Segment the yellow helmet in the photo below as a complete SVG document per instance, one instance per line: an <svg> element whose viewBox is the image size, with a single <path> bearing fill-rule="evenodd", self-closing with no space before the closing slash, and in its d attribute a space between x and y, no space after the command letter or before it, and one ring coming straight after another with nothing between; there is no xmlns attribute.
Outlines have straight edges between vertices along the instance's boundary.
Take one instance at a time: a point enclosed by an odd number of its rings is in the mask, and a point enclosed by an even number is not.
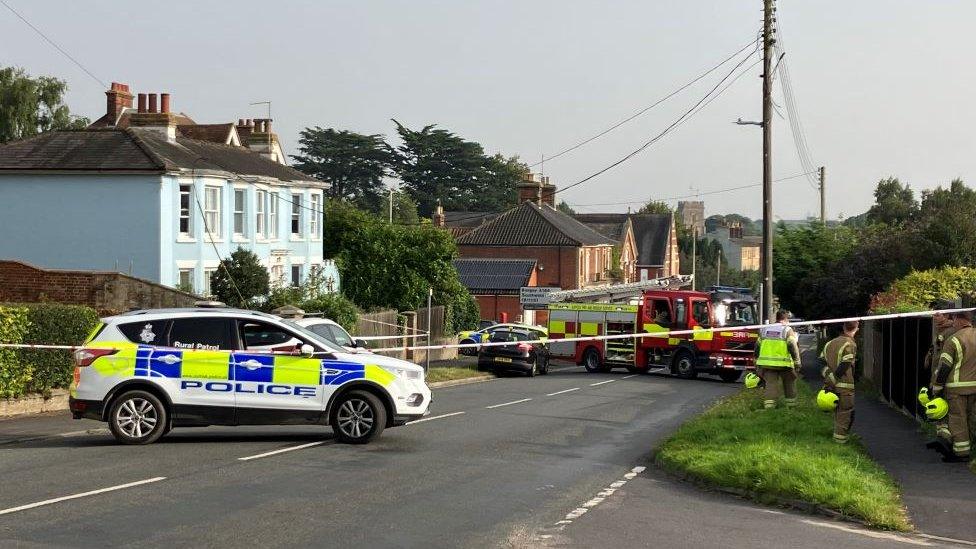
<svg viewBox="0 0 976 549"><path fill-rule="evenodd" d="M818 408L823 411L834 411L838 404L839 399L838 394L822 389L817 393L816 401Z"/></svg>
<svg viewBox="0 0 976 549"><path fill-rule="evenodd" d="M745 375L744 384L747 389L752 389L758 387L760 383L761 379L758 375L752 372L750 372Z"/></svg>
<svg viewBox="0 0 976 549"><path fill-rule="evenodd" d="M931 400L926 405L926 416L931 420L941 420L948 414L948 404L946 400L940 397L937 398Z"/></svg>
<svg viewBox="0 0 976 549"><path fill-rule="evenodd" d="M929 396L927 387L922 387L919 392L917 398L918 402L923 406L926 406L931 400Z"/></svg>

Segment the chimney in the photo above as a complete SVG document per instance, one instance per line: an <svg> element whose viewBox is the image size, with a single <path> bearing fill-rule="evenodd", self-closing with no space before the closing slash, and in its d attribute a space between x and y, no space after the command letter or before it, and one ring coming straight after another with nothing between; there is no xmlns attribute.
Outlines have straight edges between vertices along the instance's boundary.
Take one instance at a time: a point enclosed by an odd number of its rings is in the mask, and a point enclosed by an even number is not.
<svg viewBox="0 0 976 549"><path fill-rule="evenodd" d="M176 141L177 116L170 112L170 94L166 93L159 95L155 93L149 94L139 94L139 111L131 116L129 120L130 127L141 128L158 132L164 136L166 140L172 143ZM161 102L161 110L156 106Z"/></svg>
<svg viewBox="0 0 976 549"><path fill-rule="evenodd" d="M272 119L249 119L245 120L247 126L243 132L239 129L242 145L253 151L258 153L267 158L276 162L284 164L284 160L277 155L275 151L275 145L278 140L276 135L271 131L272 125Z"/></svg>
<svg viewBox="0 0 976 549"><path fill-rule="evenodd" d="M439 199L434 213L432 216L432 224L436 227L445 227L446 223L446 217L442 206Z"/></svg>
<svg viewBox="0 0 976 549"><path fill-rule="evenodd" d="M557 190L556 185L549 183L549 176L543 176L542 181L541 200L543 204L549 205L550 207L555 208L555 194Z"/></svg>
<svg viewBox="0 0 976 549"><path fill-rule="evenodd" d="M542 204L542 192L543 186L541 178L537 179L534 173L526 173L521 182L517 183L518 203L531 202L540 205Z"/></svg>
<svg viewBox="0 0 976 549"><path fill-rule="evenodd" d="M112 118L112 125L115 125L125 108L131 108L133 96L130 92L127 84L112 82L109 90L105 92L107 97L106 115Z"/></svg>

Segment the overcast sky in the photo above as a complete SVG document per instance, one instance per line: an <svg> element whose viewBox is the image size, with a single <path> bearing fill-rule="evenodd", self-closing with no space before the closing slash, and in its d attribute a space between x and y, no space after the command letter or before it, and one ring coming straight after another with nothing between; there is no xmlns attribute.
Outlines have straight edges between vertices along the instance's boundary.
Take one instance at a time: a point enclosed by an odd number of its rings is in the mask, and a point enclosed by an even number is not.
<svg viewBox="0 0 976 549"><path fill-rule="evenodd" d="M761 24L761 0L509 1L296 2L238 1L85 2L5 0L102 80L128 83L134 92L171 92L173 108L204 124L263 116L264 110L248 103L272 99L275 127L289 154L295 153L299 130L316 125L367 133L393 134L392 117L413 128L433 123L483 144L488 152L518 155L530 164L575 144L659 99L753 40ZM815 164L827 166L829 217L858 214L869 206L876 180L892 174L922 190L960 178L976 185L976 32L976 3L969 0L780 0L779 13L796 100ZM756 120L761 116L759 65L687 123L625 164L558 196L583 211L627 211L624 202L708 192L761 181L761 130L730 123L737 118ZM563 188L612 163L658 133L703 96L722 74L718 73L592 144L545 164L545 173ZM34 75L55 75L69 82L68 103L73 112L96 118L105 112L103 88L0 5L1 64L22 66ZM790 219L818 213L818 194L803 177L776 183L775 216ZM762 209L759 188L703 196L708 214L738 212L755 218ZM786 118L774 122L774 173L777 178L802 173Z"/></svg>

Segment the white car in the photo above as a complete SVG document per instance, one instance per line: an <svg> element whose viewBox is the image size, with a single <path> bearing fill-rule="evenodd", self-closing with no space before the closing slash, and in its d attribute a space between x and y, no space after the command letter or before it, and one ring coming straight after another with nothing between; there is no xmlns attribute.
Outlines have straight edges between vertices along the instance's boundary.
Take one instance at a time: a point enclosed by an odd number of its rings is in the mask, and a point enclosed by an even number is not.
<svg viewBox="0 0 976 549"><path fill-rule="evenodd" d="M353 338L341 325L327 318L315 317L307 317L300 319L295 319L295 323L331 342L335 345L341 346L346 352L357 354L370 353L364 341Z"/></svg>
<svg viewBox="0 0 976 549"><path fill-rule="evenodd" d="M106 421L117 441L127 444L146 444L156 441L173 427L219 425L330 424L340 442L365 443L377 437L385 428L404 424L428 415L431 393L425 382L423 369L415 364L386 356L351 354L296 323L271 315L245 310L192 308L136 311L105 319L74 355L76 365L68 403L73 417Z"/></svg>

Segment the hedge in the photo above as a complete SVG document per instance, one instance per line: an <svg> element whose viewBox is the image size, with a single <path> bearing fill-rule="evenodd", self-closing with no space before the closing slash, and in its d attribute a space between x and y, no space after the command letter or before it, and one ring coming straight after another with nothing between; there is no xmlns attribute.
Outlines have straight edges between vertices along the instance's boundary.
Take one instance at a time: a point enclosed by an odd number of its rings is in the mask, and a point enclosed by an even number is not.
<svg viewBox="0 0 976 549"><path fill-rule="evenodd" d="M95 310L84 306L49 303L33 303L29 304L13 304L0 307L0 324L6 324L3 319L14 319L13 323L23 322L18 332L10 335L15 338L19 333L20 342L38 344L79 345L98 324L99 318ZM67 388L70 383L73 370L73 363L70 351L32 350L21 350L8 362L1 359L3 366L0 376L0 396L7 398L16 397L28 393L40 393L48 395L52 389ZM0 334L0 340L7 342L4 336ZM17 316L18 312L24 316Z"/></svg>
<svg viewBox="0 0 976 549"><path fill-rule="evenodd" d="M932 302L941 299L953 300L961 296L976 294L976 269L967 267L945 267L923 271L915 271L891 284L887 290L872 297L870 309L874 313L897 313L927 310Z"/></svg>
<svg viewBox="0 0 976 549"><path fill-rule="evenodd" d="M15 349L1 348L0 353L0 398L11 398L22 395L26 390L31 378L31 365L21 362L21 354ZM0 343L22 343L29 327L28 312L26 307L6 306L0 306Z"/></svg>

